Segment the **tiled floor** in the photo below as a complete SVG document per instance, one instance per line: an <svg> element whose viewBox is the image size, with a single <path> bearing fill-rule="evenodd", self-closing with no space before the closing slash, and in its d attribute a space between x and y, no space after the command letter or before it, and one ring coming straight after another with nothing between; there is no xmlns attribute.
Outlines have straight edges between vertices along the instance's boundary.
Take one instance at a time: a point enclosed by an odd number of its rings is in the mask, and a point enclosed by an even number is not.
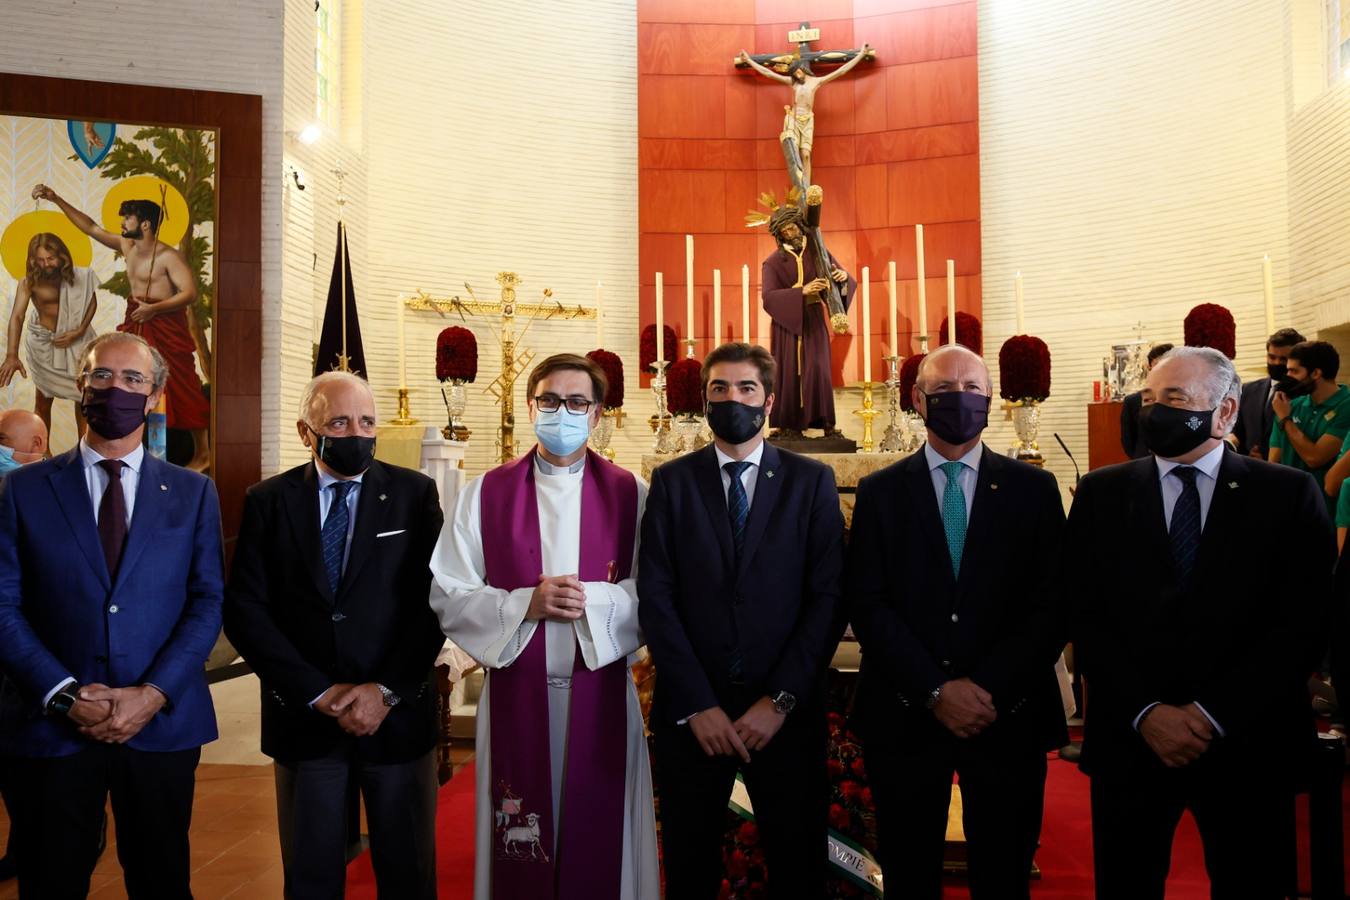
<svg viewBox="0 0 1350 900"><path fill-rule="evenodd" d="M277 834L273 772L271 766L216 764L204 763L198 767L191 834L192 888L195 900L222 900L227 897L269 900L282 896L282 872ZM126 898L115 846L115 823L110 822L107 848L94 872L90 894L91 898ZM455 747L451 754L456 771L472 759L472 749ZM16 900L18 894L16 881L0 882L0 900ZM9 824L0 806L0 848L7 837Z"/></svg>

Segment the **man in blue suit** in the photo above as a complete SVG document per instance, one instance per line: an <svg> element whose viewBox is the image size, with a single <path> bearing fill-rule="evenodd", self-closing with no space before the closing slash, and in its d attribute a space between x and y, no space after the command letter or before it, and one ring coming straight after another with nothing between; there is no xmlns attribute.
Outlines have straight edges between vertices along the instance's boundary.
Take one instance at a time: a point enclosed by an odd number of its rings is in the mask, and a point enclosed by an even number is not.
<svg viewBox="0 0 1350 900"><path fill-rule="evenodd" d="M767 445L761 431L773 404L774 360L763 348L735 342L716 348L703 363L702 381L715 444L667 463L654 472L642 526L638 575L639 617L658 675L650 721L654 735L668 900L716 898L722 880L721 840L727 803L738 770L743 774L764 844L771 897L824 897L828 795L824 682L827 666L843 631L841 593L843 521L832 471L822 463Z"/></svg>
<svg viewBox="0 0 1350 900"><path fill-rule="evenodd" d="M129 897L190 898L188 833L199 748L218 735L203 665L220 631L223 564L218 499L209 479L146 455L141 443L147 414L162 396L168 372L163 359L138 336L112 332L89 344L78 381L88 427L78 446L64 455L14 471L0 483L0 664L8 678L0 698L0 754L15 759L20 895L44 898L84 897L88 891L104 804L111 793L119 855Z"/></svg>

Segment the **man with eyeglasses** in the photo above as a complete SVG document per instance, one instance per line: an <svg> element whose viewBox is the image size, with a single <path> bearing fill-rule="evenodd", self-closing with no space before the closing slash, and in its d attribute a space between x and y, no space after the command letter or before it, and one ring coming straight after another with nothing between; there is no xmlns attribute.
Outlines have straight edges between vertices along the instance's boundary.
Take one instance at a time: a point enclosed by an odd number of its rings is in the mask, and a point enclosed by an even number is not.
<svg viewBox="0 0 1350 900"><path fill-rule="evenodd" d="M520 459L494 469L464 488L433 556L431 601L446 635L489 670L477 713L477 810L475 897L479 900L559 896L635 900L660 896L650 770L638 697L628 668L644 641L638 623L635 578L638 524L647 495L644 483L585 447L589 432L599 418L608 383L601 368L585 357L562 353L542 361L529 376L527 397L538 445Z"/></svg>
<svg viewBox="0 0 1350 900"><path fill-rule="evenodd" d="M218 499L210 479L148 456L142 444L146 418L163 393L169 373L161 356L139 336L112 332L90 342L77 380L87 427L78 446L63 455L13 471L0 482L0 664L8 678L0 695L0 755L15 759L13 795L21 896L84 897L96 862L104 805L111 794L119 858L130 897L189 898L189 829L199 749L218 735L203 665L221 630L222 548Z"/></svg>

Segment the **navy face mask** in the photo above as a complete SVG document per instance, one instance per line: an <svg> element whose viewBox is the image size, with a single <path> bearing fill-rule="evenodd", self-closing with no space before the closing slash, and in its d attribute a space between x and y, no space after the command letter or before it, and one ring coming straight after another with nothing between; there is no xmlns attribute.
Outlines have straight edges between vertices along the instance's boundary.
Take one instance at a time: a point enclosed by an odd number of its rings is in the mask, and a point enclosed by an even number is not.
<svg viewBox="0 0 1350 900"><path fill-rule="evenodd" d="M967 391L948 391L939 393L925 393L926 407L925 424L944 442L954 445L964 444L978 437L987 426L991 397Z"/></svg>

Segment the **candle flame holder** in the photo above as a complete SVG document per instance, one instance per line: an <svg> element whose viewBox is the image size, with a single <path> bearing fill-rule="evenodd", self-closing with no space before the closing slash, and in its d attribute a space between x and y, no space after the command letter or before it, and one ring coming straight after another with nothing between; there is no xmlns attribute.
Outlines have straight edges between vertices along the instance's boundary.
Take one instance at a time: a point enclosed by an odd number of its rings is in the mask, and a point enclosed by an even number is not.
<svg viewBox="0 0 1350 900"><path fill-rule="evenodd" d="M878 449L884 453L900 452L904 446L904 439L899 423L899 390L900 386L899 371L901 357L894 355L883 357L888 366L888 378L885 383L887 391L889 420Z"/></svg>
<svg viewBox="0 0 1350 900"><path fill-rule="evenodd" d="M670 363L664 360L657 360L652 365L657 370L651 381L651 387L656 403L656 413L648 419L654 433L653 452L659 455L673 454L676 450L676 443L672 430L672 418L668 410L665 372Z"/></svg>
<svg viewBox="0 0 1350 900"><path fill-rule="evenodd" d="M873 405L873 385L870 380L863 383L863 405L861 409L853 412L863 419L863 436L860 449L865 453L870 453L874 451L873 427L873 420L881 414Z"/></svg>
<svg viewBox="0 0 1350 900"><path fill-rule="evenodd" d="M398 412L397 416L389 421L390 425L407 426L417 424L418 420L411 416L410 405L409 400L410 390L404 387L398 389Z"/></svg>

